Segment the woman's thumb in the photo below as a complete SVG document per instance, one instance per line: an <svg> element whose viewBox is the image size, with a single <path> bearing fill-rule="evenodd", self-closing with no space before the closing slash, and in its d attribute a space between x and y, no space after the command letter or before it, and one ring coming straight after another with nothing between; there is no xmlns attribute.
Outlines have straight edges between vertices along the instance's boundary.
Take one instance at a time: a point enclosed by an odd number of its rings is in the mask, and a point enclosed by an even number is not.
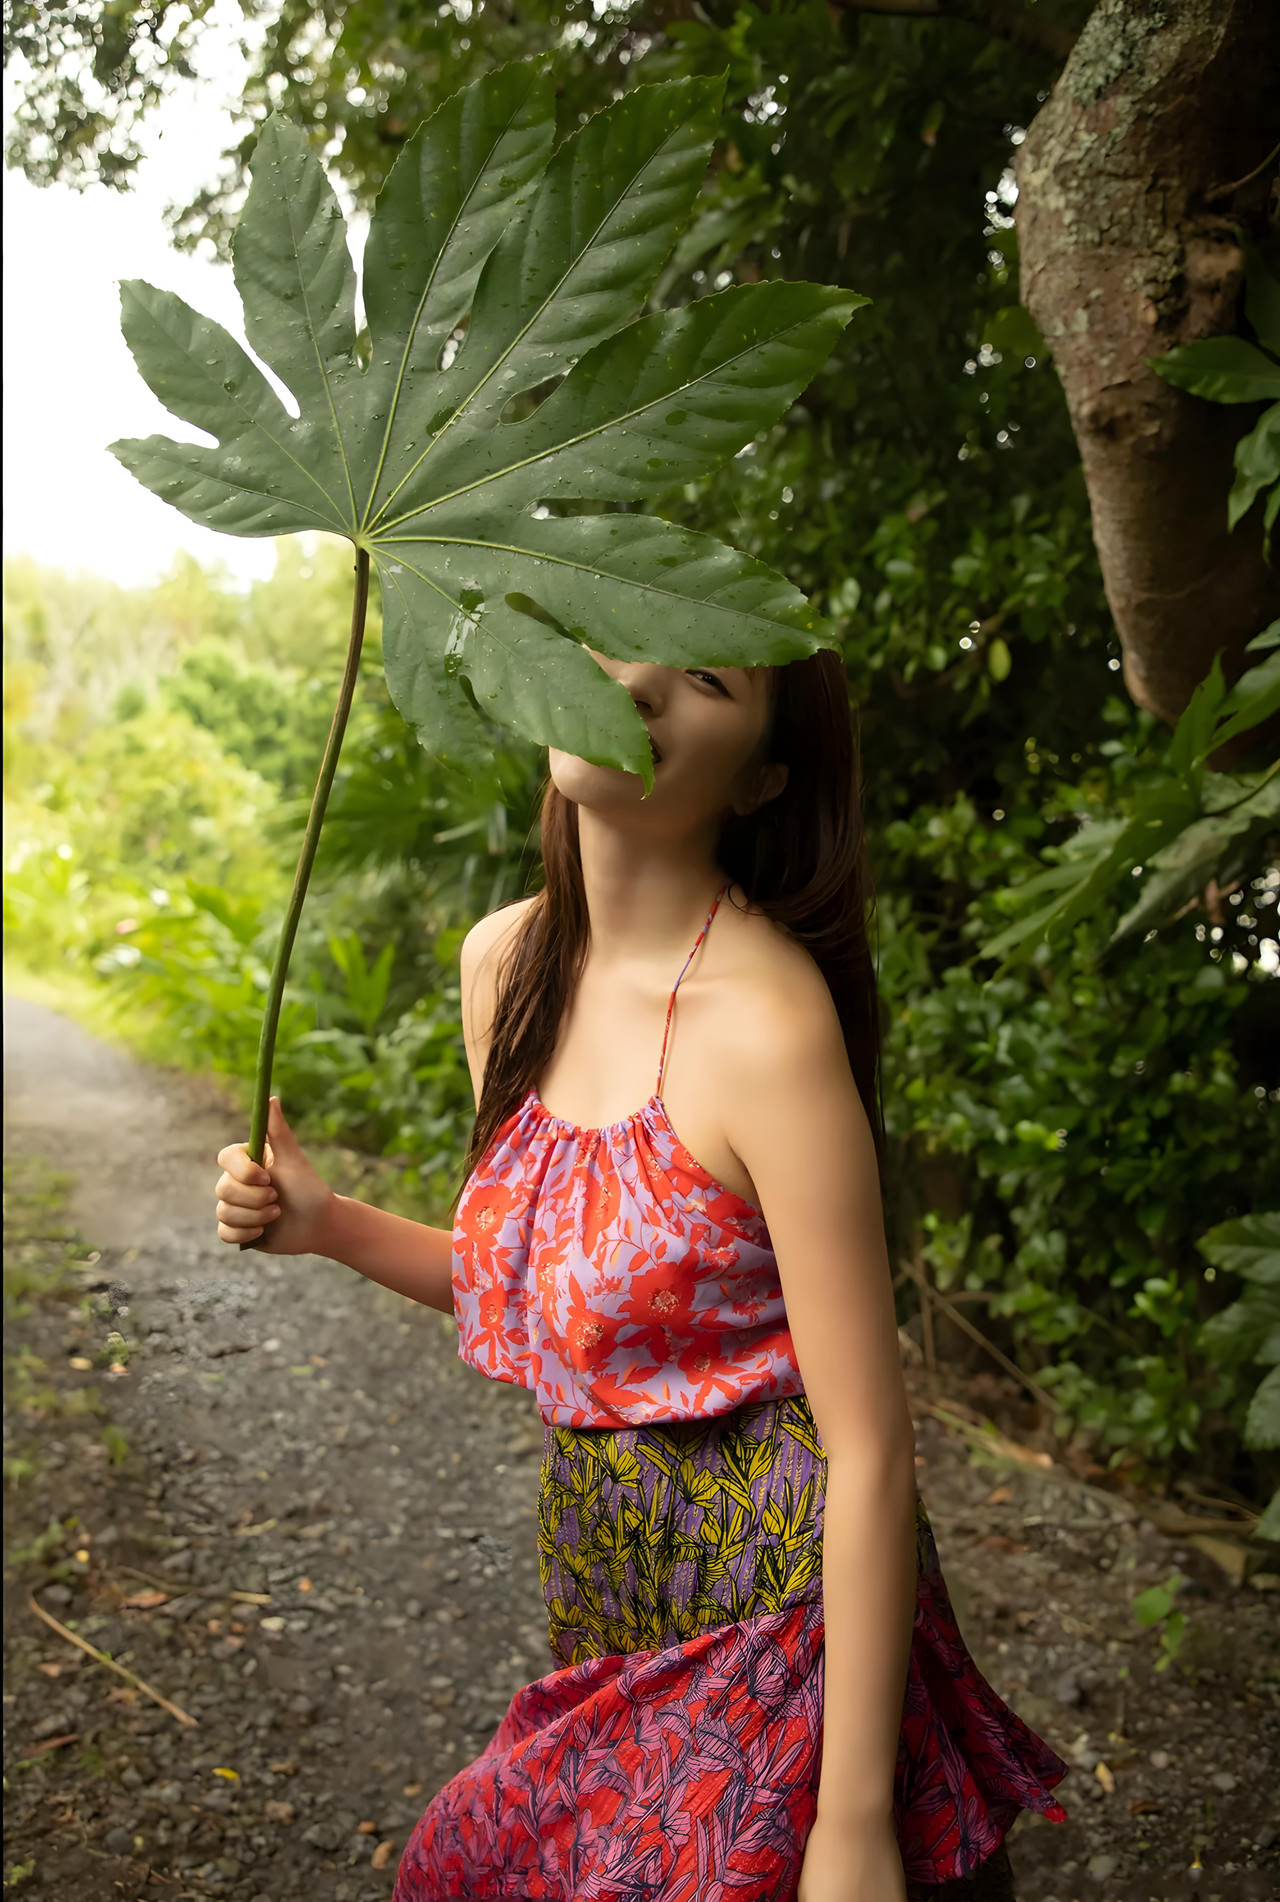
<svg viewBox="0 0 1280 1902"><path fill-rule="evenodd" d="M273 1148L278 1155L283 1148L297 1148L297 1141L285 1117L279 1097L272 1097L269 1106L267 1126L267 1133Z"/></svg>

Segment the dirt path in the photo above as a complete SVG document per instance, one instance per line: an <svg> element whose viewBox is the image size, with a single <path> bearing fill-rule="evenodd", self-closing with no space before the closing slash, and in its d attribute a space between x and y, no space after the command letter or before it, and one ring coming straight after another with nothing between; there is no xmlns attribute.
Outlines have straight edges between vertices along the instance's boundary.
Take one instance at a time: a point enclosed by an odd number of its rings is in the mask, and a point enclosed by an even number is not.
<svg viewBox="0 0 1280 1902"><path fill-rule="evenodd" d="M144 1069L46 1010L6 1002L7 1133L17 1181L10 1227L14 1261L29 1280L62 1261L57 1201L36 1159L68 1172L81 1261L14 1326L8 1454L19 1462L9 1500L6 1877L25 1902L108 1902L226 1896L240 1902L386 1902L403 1840L429 1794L485 1742L513 1689L547 1667L534 1541L539 1425L527 1395L481 1381L457 1362L451 1326L329 1263L232 1255L211 1236L210 1159L234 1128L217 1096L184 1077ZM1170 1544L1124 1502L1022 1463L973 1463L964 1440L920 1413L921 1481L967 1638L995 1686L1074 1764L1062 1793L1072 1820L1056 1829L1024 1816L1011 1842L1023 1902L1261 1902L1279 1892L1277 1596L1230 1581L1203 1552ZM1192 1577L1187 1669L1156 1675L1157 1637L1134 1626L1131 1597L1177 1568ZM185 1727L56 1636L27 1607L37 1601L199 1720Z"/></svg>

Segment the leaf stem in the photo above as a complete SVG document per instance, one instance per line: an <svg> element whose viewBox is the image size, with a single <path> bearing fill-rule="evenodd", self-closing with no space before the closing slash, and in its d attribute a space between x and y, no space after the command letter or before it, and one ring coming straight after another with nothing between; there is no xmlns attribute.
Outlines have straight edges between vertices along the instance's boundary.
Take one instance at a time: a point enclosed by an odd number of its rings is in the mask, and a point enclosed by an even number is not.
<svg viewBox="0 0 1280 1902"><path fill-rule="evenodd" d="M288 967L355 690L364 635L369 588L370 556L365 548L357 548L350 637L344 673L311 806L292 891L275 958L261 1030L248 1147L251 1158L261 1164L264 1155L274 1050Z"/></svg>

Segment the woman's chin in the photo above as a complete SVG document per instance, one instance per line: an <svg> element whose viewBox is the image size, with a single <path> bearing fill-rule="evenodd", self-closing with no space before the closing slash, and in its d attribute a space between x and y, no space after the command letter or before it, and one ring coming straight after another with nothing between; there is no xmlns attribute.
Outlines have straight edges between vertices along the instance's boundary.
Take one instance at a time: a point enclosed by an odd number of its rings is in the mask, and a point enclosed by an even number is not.
<svg viewBox="0 0 1280 1902"><path fill-rule="evenodd" d="M638 774L600 766L574 755L552 748L548 757L550 777L557 790L566 798L587 809L605 812L636 808L644 799L644 783Z"/></svg>

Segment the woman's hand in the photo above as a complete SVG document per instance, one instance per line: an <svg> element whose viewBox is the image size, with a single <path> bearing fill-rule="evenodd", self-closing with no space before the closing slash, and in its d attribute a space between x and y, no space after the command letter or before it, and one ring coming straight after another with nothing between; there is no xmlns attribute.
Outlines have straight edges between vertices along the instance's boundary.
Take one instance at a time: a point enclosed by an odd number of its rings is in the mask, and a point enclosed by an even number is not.
<svg viewBox="0 0 1280 1902"><path fill-rule="evenodd" d="M268 1121L268 1138L262 1166L252 1162L243 1143L225 1147L216 1158L223 1171L216 1187L218 1232L224 1242L235 1244L258 1240L263 1251L279 1254L323 1253L327 1222L335 1198L331 1189L315 1172L286 1121L278 1098L271 1098Z"/></svg>
<svg viewBox="0 0 1280 1902"><path fill-rule="evenodd" d="M891 1816L855 1825L834 1825L818 1816L807 1840L796 1902L906 1902L906 1881Z"/></svg>

